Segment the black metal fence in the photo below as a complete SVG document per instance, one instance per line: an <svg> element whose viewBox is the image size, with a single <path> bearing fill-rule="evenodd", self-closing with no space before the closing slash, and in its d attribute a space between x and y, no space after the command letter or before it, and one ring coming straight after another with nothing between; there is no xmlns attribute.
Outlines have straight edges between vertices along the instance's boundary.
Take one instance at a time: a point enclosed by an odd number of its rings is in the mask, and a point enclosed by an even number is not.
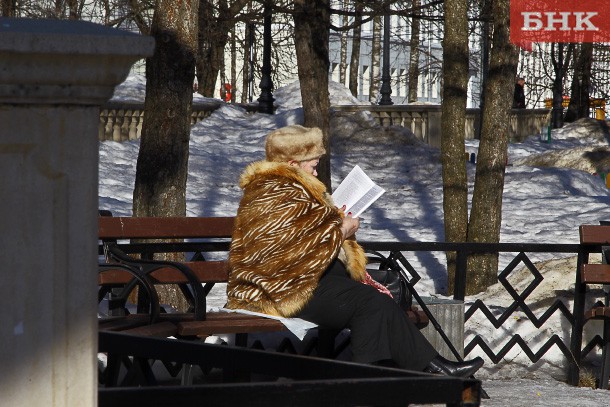
<svg viewBox="0 0 610 407"><path fill-rule="evenodd" d="M603 343L600 335L595 335L587 344L573 343L575 338L580 339L579 335L572 335L575 327L575 314L583 313L583 309L574 310L565 302L557 298L548 305L542 314L536 315L528 301L532 293L543 281L544 277L530 258L535 254L545 254L551 258L579 256L571 278L574 283L583 258L596 249L576 244L478 243L453 243L419 242L408 243L392 242L364 242L363 246L368 250L390 253L391 257L400 257L402 266L413 278L413 283L420 281L420 274L408 259L412 254L422 252L456 252L456 266L454 300L464 300L467 280L467 259L470 254L498 254L511 259L503 270L499 270L498 281L513 300L509 305L504 304L499 315L495 306L478 299L465 307L465 319L466 323L478 310L484 314L487 322L496 329L501 329L516 312L522 312L537 329L542 330L553 315L561 314L569 325L569 330L564 337L554 334L542 341L536 341L536 350L518 334L514 333L506 338L504 345L498 348L489 344L489 339L479 334L475 334L466 339L464 346L464 355L468 355L478 346L494 364L498 364L513 348L518 347L524 352L533 364L543 359L552 347L558 348L567 360L567 377L574 377L574 372L578 371L581 360ZM511 274L525 267L531 274L531 281L524 289L516 290L510 282ZM582 325L575 328L583 330Z"/></svg>
<svg viewBox="0 0 610 407"><path fill-rule="evenodd" d="M478 310L485 316L485 321L495 329L507 328L507 322L518 312L522 312L533 325L542 332L546 328L550 318L558 314L564 317L569 326L563 327L564 337L555 334L548 336L540 335L543 339L537 339L535 346L516 333L506 335L501 346L490 344L488 338L479 334L469 335L464 344L465 357L478 347L483 351L494 364L498 364L514 348L520 348L533 364L545 359L545 355L555 346L567 359L567 375L572 378L579 369L580 361L603 344L601 336L597 335L583 346L580 335L574 335L575 323L574 315L583 314L583 309L573 310L567 302L574 298L555 299L544 308L536 304L537 311L533 310L529 298L534 290L543 282L544 276L530 258L535 256L550 258L571 257L578 256L578 261L571 278L574 282L582 260L598 248L576 244L481 243L408 242L361 242L367 252L379 252L395 258L410 278L416 289L423 273L407 259L420 254L456 252L455 288L453 298L462 301L466 298L467 268L467 259L470 254L497 254L503 257L502 263L507 264L498 274L498 281L513 300L510 304L504 303L499 311L497 304L487 304L480 299L466 305L464 317L466 324ZM213 242L191 242L189 243L175 244L179 250L207 253L217 251L225 252L228 248L228 243ZM527 286L517 289L510 284L511 275L524 267L531 273L531 280ZM305 355L310 354L312 347L306 346L300 350L286 338L276 349L282 352ZM145 252L144 248L137 244L130 244L123 248L128 252ZM267 348L259 340L250 345L258 350ZM340 352L348 345L339 345L336 352ZM541 309L545 309L541 314L535 314ZM582 325L575 328L582 330Z"/></svg>
<svg viewBox="0 0 610 407"><path fill-rule="evenodd" d="M128 407L140 405L155 406L266 406L310 406L314 405L355 406L370 405L401 406L415 404L444 404L448 406L479 407L482 393L481 382L473 378L463 378L435 375L398 369L318 358L313 358L234 347L207 344L197 341L175 340L144 337L108 332L99 332L99 351L108 354L109 360L124 361L127 369L122 383L105 384L99 388L98 401L99 406ZM204 370L211 369L219 370L223 378L219 380L187 385L159 385L151 366L152 361L181 366L185 364L204 366Z"/></svg>

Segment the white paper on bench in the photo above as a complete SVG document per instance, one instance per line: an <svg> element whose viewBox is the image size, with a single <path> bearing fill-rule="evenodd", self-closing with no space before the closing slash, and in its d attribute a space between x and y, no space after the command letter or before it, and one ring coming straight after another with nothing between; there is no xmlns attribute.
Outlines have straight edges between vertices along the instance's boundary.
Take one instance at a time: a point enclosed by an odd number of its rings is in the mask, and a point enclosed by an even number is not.
<svg viewBox="0 0 610 407"><path fill-rule="evenodd" d="M259 313L241 309L230 309L213 307L208 310L214 312L231 312L240 313L258 316L277 320L281 322L289 331L299 338L299 340L303 340L308 330L317 327L317 324L298 318L291 318L279 317L266 314L262 313Z"/></svg>

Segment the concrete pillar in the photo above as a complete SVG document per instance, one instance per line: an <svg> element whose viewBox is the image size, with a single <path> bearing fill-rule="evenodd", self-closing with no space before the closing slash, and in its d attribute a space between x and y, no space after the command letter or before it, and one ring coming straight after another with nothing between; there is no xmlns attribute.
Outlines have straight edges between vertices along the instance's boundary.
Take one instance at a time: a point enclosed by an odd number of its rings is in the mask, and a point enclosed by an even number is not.
<svg viewBox="0 0 610 407"><path fill-rule="evenodd" d="M0 397L2 406L97 406L97 362L96 279L97 275L98 141L99 106L111 97L114 87L122 81L135 61L152 54L154 43L152 38L80 21L35 20L0 18L0 370Z"/></svg>

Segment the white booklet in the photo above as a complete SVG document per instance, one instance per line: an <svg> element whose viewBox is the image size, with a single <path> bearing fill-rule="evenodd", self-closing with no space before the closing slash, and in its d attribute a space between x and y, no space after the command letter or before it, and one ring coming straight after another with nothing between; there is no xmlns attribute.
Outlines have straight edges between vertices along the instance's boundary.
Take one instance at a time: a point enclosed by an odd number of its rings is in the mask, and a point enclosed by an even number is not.
<svg viewBox="0 0 610 407"><path fill-rule="evenodd" d="M356 165L345 178L334 192L332 196L335 205L340 208L344 205L346 206L345 213L351 212L353 217L357 217L383 194L386 191L370 179L360 167Z"/></svg>

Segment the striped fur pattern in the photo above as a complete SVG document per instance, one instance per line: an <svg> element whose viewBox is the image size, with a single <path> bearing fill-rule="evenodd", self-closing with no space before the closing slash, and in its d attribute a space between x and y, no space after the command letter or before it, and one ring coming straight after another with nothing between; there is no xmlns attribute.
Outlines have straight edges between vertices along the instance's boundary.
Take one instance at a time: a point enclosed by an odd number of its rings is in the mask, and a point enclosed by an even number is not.
<svg viewBox="0 0 610 407"><path fill-rule="evenodd" d="M366 258L363 250L354 239L342 242L341 224L343 215L334 205L324 186L318 179L296 167L283 163L261 161L248 166L240 178L243 195L235 221L229 258L230 274L227 286L228 308L249 310L279 316L290 317L302 309L311 296L322 274L339 253L352 277L360 282L365 279Z"/></svg>

